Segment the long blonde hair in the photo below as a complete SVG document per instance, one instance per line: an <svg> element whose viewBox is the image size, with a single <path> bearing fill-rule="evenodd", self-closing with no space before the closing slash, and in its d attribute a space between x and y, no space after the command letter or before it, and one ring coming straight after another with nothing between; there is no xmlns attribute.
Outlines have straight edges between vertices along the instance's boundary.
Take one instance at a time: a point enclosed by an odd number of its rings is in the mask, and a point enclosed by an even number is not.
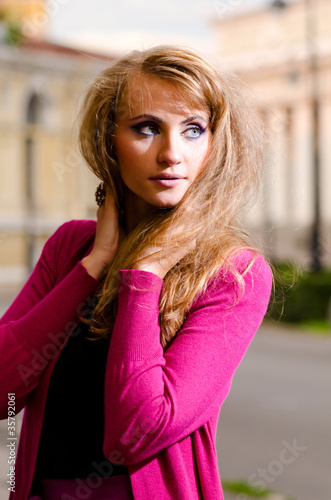
<svg viewBox="0 0 331 500"><path fill-rule="evenodd" d="M116 312L120 270L134 267L147 247L163 248L153 255L158 258L180 245L188 247L187 254L165 275L160 300L161 343L164 348L168 347L181 327L189 310L197 296L205 291L211 279L216 277L220 270L231 265L231 256L243 247L252 248L245 233L240 228L239 217L254 195L259 179L262 161L263 138L260 124L251 107L246 105L241 82L234 76L221 72L193 51L179 47L158 46L142 52L135 51L124 57L98 75L88 90L83 103L79 139L80 150L91 170L112 189L118 209L122 210L124 187L119 171L113 141L115 122L120 113L127 113L128 107L122 98L133 76L153 76L166 81L180 91L181 101L185 95L189 104L208 111L210 119L209 126L212 133L211 151L203 169L177 206L164 210L157 210L142 220L139 224L125 239L108 269L90 325L95 337L107 337L111 332ZM243 288L243 275L233 268L235 279ZM196 240L194 251L189 251L192 240ZM170 239L166 237L169 232L176 235Z"/></svg>

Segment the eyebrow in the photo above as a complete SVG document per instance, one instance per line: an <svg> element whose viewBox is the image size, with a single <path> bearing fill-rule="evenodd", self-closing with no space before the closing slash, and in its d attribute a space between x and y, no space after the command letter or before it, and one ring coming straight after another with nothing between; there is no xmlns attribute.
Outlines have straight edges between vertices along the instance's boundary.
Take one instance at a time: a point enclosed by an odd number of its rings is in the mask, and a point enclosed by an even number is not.
<svg viewBox="0 0 331 500"><path fill-rule="evenodd" d="M138 119L145 118L156 121L157 122L162 124L166 122L162 119L156 116L148 114L142 114L140 115L132 118L128 121L133 121ZM202 120L207 123L208 123L208 120L205 118L201 116L193 116L186 119L181 122L182 124L186 124L187 123L199 119L197 120Z"/></svg>

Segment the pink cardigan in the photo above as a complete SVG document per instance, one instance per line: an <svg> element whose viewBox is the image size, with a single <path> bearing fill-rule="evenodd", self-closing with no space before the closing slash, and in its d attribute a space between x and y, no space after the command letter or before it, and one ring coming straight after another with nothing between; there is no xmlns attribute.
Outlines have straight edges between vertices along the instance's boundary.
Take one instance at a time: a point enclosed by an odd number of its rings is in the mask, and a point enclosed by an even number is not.
<svg viewBox="0 0 331 500"><path fill-rule="evenodd" d="M238 294L238 287L231 278L231 273L222 273L195 302L170 348L164 353L160 343L159 310L159 298L163 281L153 273L135 270L121 270L116 322L112 333L106 369L105 402L104 454L111 462L127 464L135 500L157 499L210 500L223 499L215 446L217 423L220 408L229 391L232 378L265 314L269 299L272 279L269 267L259 255L250 270L245 274L245 292L241 298ZM12 305L0 321L0 363L1 369L0 400L0 417L7 418L8 392L16 394L16 412L25 409L16 464L16 486L10 500L27 500L32 483L45 404L51 373L61 348L72 331L78 319L91 304L90 299L101 284L88 274L79 261L92 249L96 225L95 221L71 221L61 226L46 243L41 256L30 278ZM243 251L237 261L238 269L244 269L251 256L250 252ZM74 424L68 414L68 426Z"/></svg>

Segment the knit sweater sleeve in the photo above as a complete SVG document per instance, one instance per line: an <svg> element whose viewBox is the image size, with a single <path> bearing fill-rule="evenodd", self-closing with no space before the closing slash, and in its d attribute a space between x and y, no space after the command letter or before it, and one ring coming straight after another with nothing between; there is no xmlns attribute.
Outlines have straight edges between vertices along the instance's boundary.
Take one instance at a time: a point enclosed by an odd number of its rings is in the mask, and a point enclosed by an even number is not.
<svg viewBox="0 0 331 500"><path fill-rule="evenodd" d="M118 310L109 348L105 386L105 429L104 452L106 457L117 457L119 463L132 464L142 461L187 436L208 421L212 414L219 410L229 391L233 375L244 355L265 314L269 300L272 280L270 268L262 257L258 256L248 271L244 275L245 287L242 297L234 279L220 276L194 304L183 325L169 348L164 352L160 343L159 310L159 299L163 281L157 276L146 271L130 270L121 271Z"/></svg>
<svg viewBox="0 0 331 500"><path fill-rule="evenodd" d="M56 356L59 349L65 342L72 330L78 318L83 312L88 294L93 294L100 284L97 280L90 276L80 262L76 262L71 271L64 277L59 278L60 253L64 259L66 252L61 252L65 241L73 237L72 232L73 224L67 222L57 230L49 239L44 246L42 254L33 272L20 293L8 310L0 320L0 418L7 418L8 393L15 393L16 399L16 412L20 411L24 406L30 393L38 384L41 376L51 360Z"/></svg>

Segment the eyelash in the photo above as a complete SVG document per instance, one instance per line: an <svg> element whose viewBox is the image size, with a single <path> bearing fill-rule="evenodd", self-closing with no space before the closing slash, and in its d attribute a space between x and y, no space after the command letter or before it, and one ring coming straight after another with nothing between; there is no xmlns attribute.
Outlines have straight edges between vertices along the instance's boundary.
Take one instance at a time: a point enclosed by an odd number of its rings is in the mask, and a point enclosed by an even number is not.
<svg viewBox="0 0 331 500"><path fill-rule="evenodd" d="M150 137L156 134L151 133L147 133L143 132L142 131L143 128L148 127L155 128L153 129L157 131L158 134L159 129L158 125L156 123L149 121L145 121L147 122L142 122L132 127L136 132L146 137ZM188 139L192 139L194 140L202 136L206 129L202 128L200 125L196 124L190 124L190 126L184 131L193 130L197 130L200 132L198 136L194 137L186 136Z"/></svg>

